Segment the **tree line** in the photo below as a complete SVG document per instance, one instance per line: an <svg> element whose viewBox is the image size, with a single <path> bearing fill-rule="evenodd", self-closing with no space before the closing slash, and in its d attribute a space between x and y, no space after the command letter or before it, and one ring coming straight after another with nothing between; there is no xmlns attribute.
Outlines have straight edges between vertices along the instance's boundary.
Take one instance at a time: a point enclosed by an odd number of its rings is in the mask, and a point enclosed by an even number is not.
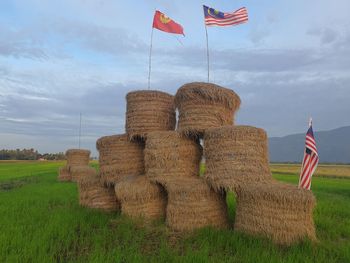
<svg viewBox="0 0 350 263"><path fill-rule="evenodd" d="M12 150L4 149L0 150L0 160L38 160L42 159L49 160L65 160L66 158L64 153L63 152L55 153L46 153L42 154L40 153L36 150L32 148L30 149L20 149Z"/></svg>

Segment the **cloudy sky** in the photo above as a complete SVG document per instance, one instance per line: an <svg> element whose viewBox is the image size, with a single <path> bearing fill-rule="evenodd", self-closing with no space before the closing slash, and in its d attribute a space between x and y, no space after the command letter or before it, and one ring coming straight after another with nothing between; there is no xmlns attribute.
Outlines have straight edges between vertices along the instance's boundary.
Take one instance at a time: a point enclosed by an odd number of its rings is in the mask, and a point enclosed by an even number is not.
<svg viewBox="0 0 350 263"><path fill-rule="evenodd" d="M260 1L188 1L182 0L172 1L64 0L0 0L0 148L16 148L33 147L42 152L57 152L78 146L79 114L82 113L82 146L95 152L95 142L100 136L124 133L125 107L125 96L128 91L147 88L148 60L152 19L156 8L184 26L186 37L179 37L159 31L154 31L152 75L151 88L174 94L181 85L194 81L206 81L206 49L202 5L207 5L223 11L232 11L246 5L249 13L249 23L235 27L208 27L211 62L211 82L236 90L242 100L242 106L237 115L237 123L257 126L266 129L269 136L281 136L293 133L305 132L309 116L314 117L314 130L327 130L350 124L350 0L331 0Z"/></svg>

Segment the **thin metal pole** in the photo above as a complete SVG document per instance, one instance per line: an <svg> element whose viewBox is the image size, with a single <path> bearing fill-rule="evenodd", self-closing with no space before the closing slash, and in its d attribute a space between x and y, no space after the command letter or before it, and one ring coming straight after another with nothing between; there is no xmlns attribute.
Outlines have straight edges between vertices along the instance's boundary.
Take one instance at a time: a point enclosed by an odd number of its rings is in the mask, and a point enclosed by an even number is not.
<svg viewBox="0 0 350 263"><path fill-rule="evenodd" d="M80 111L80 119L79 134L79 148L80 150L81 142L81 129L82 119L82 115Z"/></svg>
<svg viewBox="0 0 350 263"><path fill-rule="evenodd" d="M149 59L149 68L148 83L148 91L150 88L150 84L151 74L151 70L152 54L153 38L153 33L154 29L152 25L151 38L150 46Z"/></svg>
<svg viewBox="0 0 350 263"><path fill-rule="evenodd" d="M209 84L209 50L208 37L207 26L205 25L206 38L207 52L207 81Z"/></svg>

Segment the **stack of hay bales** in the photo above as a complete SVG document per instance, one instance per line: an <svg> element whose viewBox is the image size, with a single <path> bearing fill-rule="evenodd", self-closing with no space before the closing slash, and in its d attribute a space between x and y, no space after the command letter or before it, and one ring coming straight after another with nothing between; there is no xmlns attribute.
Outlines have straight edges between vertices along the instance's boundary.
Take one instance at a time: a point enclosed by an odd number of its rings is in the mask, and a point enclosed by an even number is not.
<svg viewBox="0 0 350 263"><path fill-rule="evenodd" d="M113 188L107 188L103 186L100 182L99 178L96 173L90 174L79 179L78 182L79 204L85 207L96 209L107 211L117 211L120 205L117 201Z"/></svg>
<svg viewBox="0 0 350 263"><path fill-rule="evenodd" d="M179 112L178 131L187 135L196 136L202 136L205 130L209 128L218 127L226 125L233 125L234 121L234 114L238 109L241 102L239 96L234 91L209 83L195 82L193 83L185 84L178 90L175 96L175 104Z"/></svg>
<svg viewBox="0 0 350 263"><path fill-rule="evenodd" d="M238 232L243 232L254 235L267 237L271 239L276 243L285 245L289 245L307 238L311 240L316 240L315 229L312 215L315 204L315 198L311 191L296 188L296 186L275 181L268 183L261 182L242 185L236 190L237 196L237 203L234 230Z"/></svg>
<svg viewBox="0 0 350 263"><path fill-rule="evenodd" d="M267 181L272 180L269 164L268 149L268 140L265 130L250 126L224 126L217 128L213 128L206 130L204 137L204 153L206 160L206 168L205 177L209 184L216 190L233 191L235 187L252 182Z"/></svg>
<svg viewBox="0 0 350 263"><path fill-rule="evenodd" d="M96 147L99 152L99 174L101 178L101 182L108 186L114 186L117 182L121 180L125 177L143 174L144 172L143 149L144 147L142 143L134 142L130 142L126 134L119 135L105 136L98 139L96 143Z"/></svg>
<svg viewBox="0 0 350 263"><path fill-rule="evenodd" d="M174 130L176 123L176 117L174 103L174 97L171 95L164 92L149 90L143 90L139 91L129 92L126 97L127 102L126 121L126 132L131 140L139 139L143 140L147 138L147 133L151 131Z"/></svg>
<svg viewBox="0 0 350 263"><path fill-rule="evenodd" d="M82 173L81 170L83 170L88 166L90 157L90 152L89 150L79 149L70 149L66 151L67 165L59 169L59 173L58 180L63 181L76 181L76 174L78 173L72 174L72 168L79 167L81 167L81 169L75 169L75 171L79 170L78 175L79 177Z"/></svg>

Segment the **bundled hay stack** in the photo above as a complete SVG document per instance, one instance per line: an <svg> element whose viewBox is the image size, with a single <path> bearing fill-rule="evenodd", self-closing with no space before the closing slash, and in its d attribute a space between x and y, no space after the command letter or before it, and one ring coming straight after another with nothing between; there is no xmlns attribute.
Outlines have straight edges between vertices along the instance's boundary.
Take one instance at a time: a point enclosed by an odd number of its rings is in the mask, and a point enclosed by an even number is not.
<svg viewBox="0 0 350 263"><path fill-rule="evenodd" d="M79 149L70 149L66 151L67 163L68 168L75 166L82 166L86 165L86 167L89 163L90 152L89 150Z"/></svg>
<svg viewBox="0 0 350 263"><path fill-rule="evenodd" d="M164 218L165 214L165 209L167 201L167 197L165 192L159 185L151 183L146 176L142 175L143 176L134 176L126 178L119 182L115 186L115 191L117 198L121 203L121 210L122 214L126 215L132 218L143 218L147 221L162 218Z"/></svg>
<svg viewBox="0 0 350 263"><path fill-rule="evenodd" d="M165 178L159 179L160 184L164 186L168 194L168 203L166 211L166 225L173 230L182 232L185 231L189 231L207 226L220 227L228 227L227 216L227 210L225 196L214 192L201 177L184 177L182 178Z"/></svg>
<svg viewBox="0 0 350 263"><path fill-rule="evenodd" d="M195 141L185 137L175 131L158 131L158 132L149 132L147 139L144 152L146 176L150 178L162 177L175 178L193 176L198 176L199 172L199 168L202 152L201 146Z"/></svg>
<svg viewBox="0 0 350 263"><path fill-rule="evenodd" d="M80 180L85 177L92 176L96 176L96 170L93 168L89 166L72 166L70 167L71 181L76 182L77 182Z"/></svg>
<svg viewBox="0 0 350 263"><path fill-rule="evenodd" d="M311 191L296 188L296 186L275 181L268 183L254 183L241 186L237 188L237 204L234 230L260 236L264 236L272 239L275 243L288 245L299 241L307 237L312 240L316 239L314 224L312 215L315 204L315 198Z"/></svg>
<svg viewBox="0 0 350 263"><path fill-rule="evenodd" d="M129 139L144 139L147 137L147 133L151 131L174 130L176 123L176 119L174 101L174 97L166 93L158 91L142 90L144 91L136 91L128 93L126 97L127 102L126 123L126 129Z"/></svg>
<svg viewBox="0 0 350 263"><path fill-rule="evenodd" d="M196 82L192 83L186 84L177 91L175 98L175 104L179 111L178 130L187 135L202 136L204 131L209 128L227 125L233 125L234 119L234 114L238 109L241 102L239 96L234 91L209 83Z"/></svg>
<svg viewBox="0 0 350 263"><path fill-rule="evenodd" d="M97 140L96 147L99 152L99 158L100 172L101 181L106 185L113 185L125 177L135 175L139 175L144 173L143 149L144 147L142 143L136 142L130 142L126 134L121 135L115 135L102 137Z"/></svg>
<svg viewBox="0 0 350 263"><path fill-rule="evenodd" d="M96 174L91 174L87 176L82 178L78 182L79 200L79 204L85 207L104 210L105 211L117 211L119 208L119 204L117 201L114 190L113 188L106 188L102 186L98 177Z"/></svg>
<svg viewBox="0 0 350 263"><path fill-rule="evenodd" d="M206 161L206 167L205 178L212 187L217 190L233 190L236 186L250 182L269 181L272 179L269 166L268 147L268 141L266 133L263 129L247 126L224 126L224 127L208 129L205 133L204 138L204 154Z"/></svg>
<svg viewBox="0 0 350 263"><path fill-rule="evenodd" d="M71 181L72 179L71 174L70 174L68 169L67 166L63 166L65 167L60 167L59 170L58 180L61 181Z"/></svg>

